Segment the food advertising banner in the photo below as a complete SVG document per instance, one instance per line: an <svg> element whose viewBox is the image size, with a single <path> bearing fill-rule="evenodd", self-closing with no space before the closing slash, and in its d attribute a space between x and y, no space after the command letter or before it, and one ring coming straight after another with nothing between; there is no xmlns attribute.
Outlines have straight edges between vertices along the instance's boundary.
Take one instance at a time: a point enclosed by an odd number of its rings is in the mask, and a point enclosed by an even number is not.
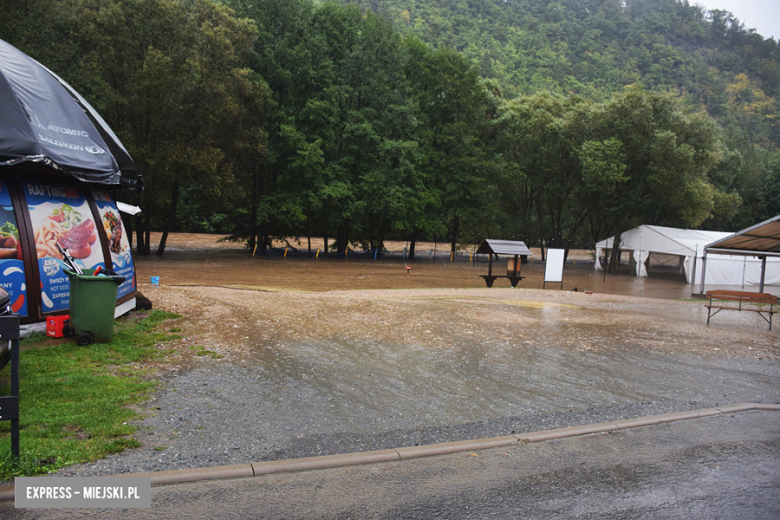
<svg viewBox="0 0 780 520"><path fill-rule="evenodd" d="M27 204L34 233L41 283L42 313L48 313L68 309L70 288L68 277L63 270L65 266L62 254L58 251L57 243L69 253L81 268L93 269L98 266L105 267L102 249L98 237L97 229L88 203L81 187L46 183L23 183L23 189Z"/></svg>
<svg viewBox="0 0 780 520"><path fill-rule="evenodd" d="M116 205L110 193L102 190L92 190L92 194L100 216L107 237L109 241L109 246L114 272L118 275L123 276L127 279L118 287L117 298L119 299L135 291L135 277L133 261L127 236Z"/></svg>
<svg viewBox="0 0 780 520"><path fill-rule="evenodd" d="M13 312L23 316L28 316L25 276L20 236L7 183L0 181L0 286L9 293Z"/></svg>

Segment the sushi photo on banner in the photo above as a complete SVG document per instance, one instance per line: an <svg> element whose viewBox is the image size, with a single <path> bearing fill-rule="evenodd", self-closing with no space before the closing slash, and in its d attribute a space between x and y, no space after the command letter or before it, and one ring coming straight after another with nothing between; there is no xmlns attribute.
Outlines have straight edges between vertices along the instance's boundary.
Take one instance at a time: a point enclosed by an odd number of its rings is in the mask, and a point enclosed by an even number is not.
<svg viewBox="0 0 780 520"><path fill-rule="evenodd" d="M47 313L68 309L69 305L70 286L68 276L63 270L65 266L62 255L57 248L57 243L73 257L77 265L84 269L105 268L104 259L96 227L89 205L82 188L77 186L31 182L22 184L29 211L34 233L41 283L42 312Z"/></svg>
<svg viewBox="0 0 780 520"><path fill-rule="evenodd" d="M0 180L0 286L9 293L11 306L13 312L22 316L28 316L27 306L26 285L22 251L19 232L7 184Z"/></svg>
<svg viewBox="0 0 780 520"><path fill-rule="evenodd" d="M109 247L114 271L117 275L124 276L126 280L118 287L117 300L135 291L135 284L134 267L128 239L115 202L108 191L92 189L92 194L100 216L101 222L109 241Z"/></svg>

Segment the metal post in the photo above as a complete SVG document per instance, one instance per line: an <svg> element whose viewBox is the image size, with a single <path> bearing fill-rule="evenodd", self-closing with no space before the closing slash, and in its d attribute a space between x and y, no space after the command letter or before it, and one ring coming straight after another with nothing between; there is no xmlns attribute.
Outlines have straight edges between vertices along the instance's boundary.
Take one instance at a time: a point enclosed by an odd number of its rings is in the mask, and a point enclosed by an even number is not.
<svg viewBox="0 0 780 520"><path fill-rule="evenodd" d="M11 421L12 451L13 456L18 460L20 456L20 434L19 411L19 372L20 354L18 316L17 317L17 337L11 341L12 354L11 361L11 369L12 373L11 384L11 395L15 397L16 401L16 417Z"/></svg>
<svg viewBox="0 0 780 520"><path fill-rule="evenodd" d="M702 277L700 287L700 294L704 294L706 271L707 250L705 247L704 252L702 259ZM695 273L696 257L694 257L694 268L693 272L694 278L692 278L695 285Z"/></svg>
<svg viewBox="0 0 780 520"><path fill-rule="evenodd" d="M761 270L760 285L759 292L764 293L765 274L767 258L766 256L762 256L762 265ZM771 324L770 322L770 326L771 328Z"/></svg>
<svg viewBox="0 0 780 520"><path fill-rule="evenodd" d="M10 315L8 316L0 316L0 341L9 342L9 346L11 350L11 395L6 397L0 397L0 420L11 420L11 443L12 453L15 458L19 459L20 452L19 439L20 432L19 421L19 339L20 335L19 328L19 315Z"/></svg>

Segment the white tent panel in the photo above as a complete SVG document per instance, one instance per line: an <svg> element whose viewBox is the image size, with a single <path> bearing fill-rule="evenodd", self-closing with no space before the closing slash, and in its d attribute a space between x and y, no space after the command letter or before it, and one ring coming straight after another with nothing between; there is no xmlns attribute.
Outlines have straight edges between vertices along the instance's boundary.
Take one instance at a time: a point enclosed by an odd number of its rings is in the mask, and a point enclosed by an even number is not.
<svg viewBox="0 0 780 520"><path fill-rule="evenodd" d="M762 263L760 258L748 256L723 255L709 253L706 259L706 285L751 286L760 285ZM780 285L780 259L769 257L767 261L765 277L765 285ZM702 270L703 272L702 258L698 257L696 261L695 281L691 283L691 276L686 268L686 275L689 283L701 284Z"/></svg>

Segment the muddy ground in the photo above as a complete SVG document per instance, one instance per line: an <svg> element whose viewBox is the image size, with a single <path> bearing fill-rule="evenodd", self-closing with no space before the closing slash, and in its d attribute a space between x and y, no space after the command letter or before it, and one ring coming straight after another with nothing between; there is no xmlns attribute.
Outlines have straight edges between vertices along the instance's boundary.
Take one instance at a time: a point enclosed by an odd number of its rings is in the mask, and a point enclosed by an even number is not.
<svg viewBox="0 0 780 520"><path fill-rule="evenodd" d="M544 271L538 263L525 266L528 278L515 290L506 283L487 290L478 275L487 266L458 262L414 261L409 275L400 261L249 257L240 246L213 242L213 237L174 236L164 258L136 258L140 289L157 307L183 315L169 325L181 329L182 339L173 345L179 357L157 369L164 382L159 394L139 409L146 417L138 422L143 448L66 470L62 474L105 474L205 466L376 449L500 435L740 402L780 402L779 338L756 313L722 312L708 327L704 301L687 299L691 289L669 265L641 280L626 274L603 278L588 264L566 265L564 288L541 289ZM151 287L145 280L159 275L163 286Z"/></svg>

